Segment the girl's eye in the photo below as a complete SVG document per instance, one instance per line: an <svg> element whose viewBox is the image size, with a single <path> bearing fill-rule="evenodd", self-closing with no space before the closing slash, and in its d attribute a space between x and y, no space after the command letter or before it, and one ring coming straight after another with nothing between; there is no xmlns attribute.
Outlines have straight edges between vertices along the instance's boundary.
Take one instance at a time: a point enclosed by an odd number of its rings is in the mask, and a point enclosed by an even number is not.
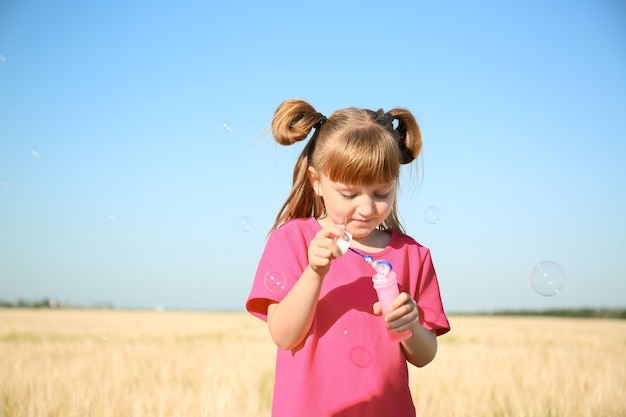
<svg viewBox="0 0 626 417"><path fill-rule="evenodd" d="M382 194L378 193L374 193L374 198L382 200L386 199L390 196L391 192L389 192ZM341 196L346 200L351 200L357 197L358 194L347 194L341 193Z"/></svg>

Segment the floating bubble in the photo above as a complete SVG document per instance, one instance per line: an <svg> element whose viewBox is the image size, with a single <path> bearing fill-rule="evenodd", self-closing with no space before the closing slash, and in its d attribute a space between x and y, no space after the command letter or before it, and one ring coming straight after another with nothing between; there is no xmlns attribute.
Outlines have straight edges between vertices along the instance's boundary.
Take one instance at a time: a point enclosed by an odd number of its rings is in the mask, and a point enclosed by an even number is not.
<svg viewBox="0 0 626 417"><path fill-rule="evenodd" d="M40 153L36 150L32 150L31 153L32 157L35 157L33 158L38 159L40 157Z"/></svg>
<svg viewBox="0 0 626 417"><path fill-rule="evenodd" d="M264 284L267 289L271 292L278 292L286 290L287 279L285 273L277 270L273 270L266 273L264 277Z"/></svg>
<svg viewBox="0 0 626 417"><path fill-rule="evenodd" d="M440 210L438 207L434 206L430 206L425 208L424 213L424 218L427 223L432 224L439 224L440 222Z"/></svg>
<svg viewBox="0 0 626 417"><path fill-rule="evenodd" d="M0 55L0 63L2 63L6 62L6 57L4 55Z"/></svg>
<svg viewBox="0 0 626 417"><path fill-rule="evenodd" d="M535 265L531 270L530 279L531 285L535 292L543 296L554 296L560 294L565 286L566 278L565 272L562 266L555 262L551 261L542 261Z"/></svg>
<svg viewBox="0 0 626 417"><path fill-rule="evenodd" d="M330 217L331 217L331 221L336 225L345 225L346 223L346 216L342 214L334 213L332 213Z"/></svg>
<svg viewBox="0 0 626 417"><path fill-rule="evenodd" d="M228 124L230 123L224 122L223 124L223 128L226 133L232 133L232 127Z"/></svg>
<svg viewBox="0 0 626 417"><path fill-rule="evenodd" d="M110 212L107 216L107 219L112 222L115 222L116 221L116 217L115 214L111 213Z"/></svg>
<svg viewBox="0 0 626 417"><path fill-rule="evenodd" d="M0 188L6 188L8 185L4 180L0 180Z"/></svg>
<svg viewBox="0 0 626 417"><path fill-rule="evenodd" d="M350 359L354 365L361 368L365 368L369 366L372 362L372 353L367 349L363 347L356 347L351 350L350 355Z"/></svg>
<svg viewBox="0 0 626 417"><path fill-rule="evenodd" d="M251 232L253 229L253 222L251 218L244 216L239 219L238 227L240 231L245 232Z"/></svg>

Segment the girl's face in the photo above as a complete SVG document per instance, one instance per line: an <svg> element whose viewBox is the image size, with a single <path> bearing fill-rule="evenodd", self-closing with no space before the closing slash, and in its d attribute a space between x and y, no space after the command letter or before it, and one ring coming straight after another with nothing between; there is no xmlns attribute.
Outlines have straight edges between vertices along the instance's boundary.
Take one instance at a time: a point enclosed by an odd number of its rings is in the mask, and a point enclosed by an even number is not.
<svg viewBox="0 0 626 417"><path fill-rule="evenodd" d="M311 182L317 195L323 197L326 213L332 216L345 216L346 230L352 234L354 239L365 238L382 223L390 215L396 196L396 181L374 184L367 186L355 186L334 182L324 175L313 170L311 177Z"/></svg>

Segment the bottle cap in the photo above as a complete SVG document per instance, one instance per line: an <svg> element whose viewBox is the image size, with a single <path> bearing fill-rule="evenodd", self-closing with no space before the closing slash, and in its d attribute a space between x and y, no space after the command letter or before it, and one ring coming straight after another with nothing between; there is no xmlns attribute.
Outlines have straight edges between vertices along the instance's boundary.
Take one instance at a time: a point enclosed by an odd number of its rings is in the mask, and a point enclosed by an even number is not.
<svg viewBox="0 0 626 417"><path fill-rule="evenodd" d="M370 263L376 272L372 278L374 288L382 288L392 284L396 282L396 278L395 274L392 270L392 266L390 262L386 260L382 259Z"/></svg>
<svg viewBox="0 0 626 417"><path fill-rule="evenodd" d="M386 276L392 271L392 266L390 262L384 259L380 259L382 260L377 260L372 262L371 264L375 271L379 274Z"/></svg>

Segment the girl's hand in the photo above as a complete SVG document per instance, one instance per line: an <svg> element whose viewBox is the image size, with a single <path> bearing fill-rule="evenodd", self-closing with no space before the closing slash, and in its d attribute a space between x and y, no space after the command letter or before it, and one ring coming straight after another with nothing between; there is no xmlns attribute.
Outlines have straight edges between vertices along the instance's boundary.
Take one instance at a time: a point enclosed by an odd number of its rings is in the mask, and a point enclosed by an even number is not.
<svg viewBox="0 0 626 417"><path fill-rule="evenodd" d="M308 259L310 268L323 278L330 269L331 261L343 254L336 243L337 239L346 239L345 225L331 225L325 227L317 233L309 245L308 252Z"/></svg>
<svg viewBox="0 0 626 417"><path fill-rule="evenodd" d="M419 323L419 313L416 302L410 295L403 291L391 304L390 311L384 319L386 323L386 328L392 330L399 332L415 328L413 327ZM380 316L382 312L379 301L373 305L373 313Z"/></svg>

